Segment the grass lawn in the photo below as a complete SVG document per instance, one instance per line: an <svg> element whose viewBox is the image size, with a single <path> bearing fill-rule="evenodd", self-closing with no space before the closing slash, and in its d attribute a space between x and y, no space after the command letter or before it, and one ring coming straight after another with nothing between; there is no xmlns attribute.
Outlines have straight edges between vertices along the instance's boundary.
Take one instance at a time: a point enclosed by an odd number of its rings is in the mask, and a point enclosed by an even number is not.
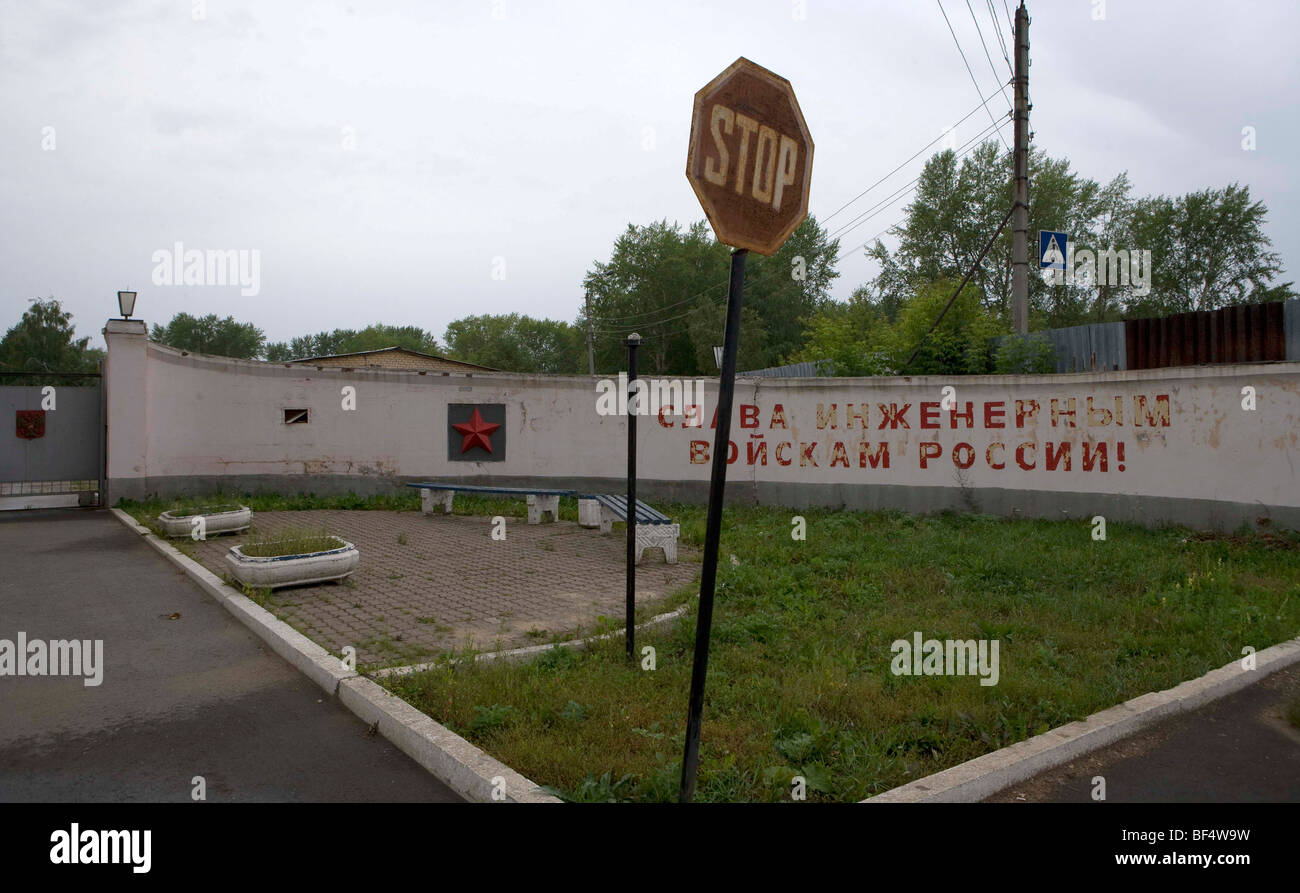
<svg viewBox="0 0 1300 893"><path fill-rule="evenodd" d="M1260 649L1300 634L1300 535L1215 536L1110 523L1107 541L1095 542L1085 521L1045 521L806 510L807 541L792 541L790 510L745 507L726 511L703 727L698 801L768 801L789 799L792 776L804 775L811 799L855 801L1077 719L1148 691L1164 689L1240 658L1245 645ZM573 800L674 800L677 796L695 625L695 608L680 623L640 635L636 645L656 648L656 670L626 665L621 638L579 653L563 648L527 665L460 664L383 681L390 689L522 773ZM890 643L920 631L925 639L998 639L1001 676L996 686L980 686L978 676L894 676ZM702 546L704 507L673 506L666 511L682 523L682 540Z"/></svg>

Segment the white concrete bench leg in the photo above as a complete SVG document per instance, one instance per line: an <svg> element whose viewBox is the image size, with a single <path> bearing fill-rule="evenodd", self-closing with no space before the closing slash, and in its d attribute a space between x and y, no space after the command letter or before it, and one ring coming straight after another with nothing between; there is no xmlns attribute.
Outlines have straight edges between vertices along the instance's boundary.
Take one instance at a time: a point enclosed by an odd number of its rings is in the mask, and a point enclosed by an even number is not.
<svg viewBox="0 0 1300 893"><path fill-rule="evenodd" d="M579 525L584 528L599 528L602 524L602 505L595 499L579 499Z"/></svg>
<svg viewBox="0 0 1300 893"><path fill-rule="evenodd" d="M420 489L422 514L432 514L435 506L441 504L445 514L451 513L454 496L454 491L449 490L443 491L436 491L428 489Z"/></svg>
<svg viewBox="0 0 1300 893"><path fill-rule="evenodd" d="M605 506L598 503L600 510L600 519L599 526L601 534L606 534L611 532L615 516L613 512Z"/></svg>
<svg viewBox="0 0 1300 893"><path fill-rule="evenodd" d="M680 528L679 524L658 524L656 525L637 525L636 532L636 563L640 564L645 550L653 548L661 548L664 553L666 564L677 564L677 542Z"/></svg>
<svg viewBox="0 0 1300 893"><path fill-rule="evenodd" d="M677 541L679 533L679 525L673 524L671 527L671 538L665 535L662 545L664 551L666 563L672 565L677 563Z"/></svg>
<svg viewBox="0 0 1300 893"><path fill-rule="evenodd" d="M552 521L558 521L559 495L550 495L550 496L530 494L526 496L528 516L528 524L533 525L542 523L544 515L549 514Z"/></svg>

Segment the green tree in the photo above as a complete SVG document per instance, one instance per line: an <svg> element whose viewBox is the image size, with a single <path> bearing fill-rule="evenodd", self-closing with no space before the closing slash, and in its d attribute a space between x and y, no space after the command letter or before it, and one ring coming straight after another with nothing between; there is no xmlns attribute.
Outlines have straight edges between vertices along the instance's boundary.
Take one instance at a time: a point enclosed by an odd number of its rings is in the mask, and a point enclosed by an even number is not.
<svg viewBox="0 0 1300 893"><path fill-rule="evenodd" d="M331 332L323 332L312 335L297 336L288 342L277 342L266 345L266 359L271 362L277 362L346 353L345 344L358 333L353 329L337 329Z"/></svg>
<svg viewBox="0 0 1300 893"><path fill-rule="evenodd" d="M684 230L677 224L662 220L643 226L630 225L616 241L609 262L596 262L584 278L584 287L590 296L590 322L585 306L576 324L585 331L589 323L593 331L597 371L607 371L626 368L626 348L621 341L634 331L643 338L639 369L646 374L700 374L705 371L699 364L687 321L703 302L725 303L729 250L715 241L706 223L700 220Z"/></svg>
<svg viewBox="0 0 1300 893"><path fill-rule="evenodd" d="M643 337L642 367L647 374L714 375L713 346L721 344L732 250L716 241L706 221L697 221L687 228L661 221L644 226L630 225L617 241L608 262L596 262L583 281L591 299L591 320L595 335L597 366L603 370L622 368L627 361L622 340L633 331ZM777 253L768 259L752 253L746 259L745 306L750 311L743 314L741 344L744 359L759 367L778 364L802 346L807 319L829 299L829 286L837 275L838 247L813 218L806 218ZM588 323L585 307L576 322L584 332Z"/></svg>
<svg viewBox="0 0 1300 893"><path fill-rule="evenodd" d="M262 356L266 338L262 331L251 323L239 323L231 315L222 320L214 314L198 317L182 312L176 314L166 326L154 324L149 338L153 341L182 350L211 355L247 359Z"/></svg>
<svg viewBox="0 0 1300 893"><path fill-rule="evenodd" d="M421 353L438 355L443 351L434 335L417 326L397 326L375 323L359 331L351 329L338 329L293 338L288 342L278 342L267 345L265 355L269 362L285 362L289 360L360 352L395 347L400 347Z"/></svg>
<svg viewBox="0 0 1300 893"><path fill-rule="evenodd" d="M882 336L890 324L881 305L872 301L866 287L859 287L846 303L831 301L826 303L810 317L805 332L805 342L802 348L789 357L789 362L830 361L830 374L838 376L861 376L890 374L889 359L881 348Z"/></svg>
<svg viewBox="0 0 1300 893"><path fill-rule="evenodd" d="M765 257L751 253L747 259L744 308L752 308L760 326L763 357L756 368L783 364L804 345L807 322L817 310L830 301L830 287L839 274L835 267L838 260L839 243L828 238L827 231L810 215L801 224L773 256ZM750 336L750 328L744 324L742 343Z"/></svg>
<svg viewBox="0 0 1300 893"><path fill-rule="evenodd" d="M941 374L974 374L988 371L991 363L990 339L1006 331L981 300L980 288L968 282L933 332L928 331L950 300L957 283L943 277L933 282L921 283L913 294L902 301L892 321L879 301L872 301L869 289L860 287L847 303L829 302L810 318L805 346L791 358L795 361L830 360L834 375ZM909 358L918 347L916 358L909 363Z"/></svg>
<svg viewBox="0 0 1300 893"><path fill-rule="evenodd" d="M586 370L585 338L580 328L567 322L533 318L518 314L468 316L448 324L445 335L450 355L454 358L506 371L532 373L570 374Z"/></svg>
<svg viewBox="0 0 1300 893"><path fill-rule="evenodd" d="M1152 251L1153 263L1150 294L1130 301L1129 310L1134 317L1214 309L1228 305L1283 300L1297 296L1291 282L1271 284L1283 273L1279 258L1262 228L1268 211L1261 201L1251 201L1248 187L1231 184L1223 189L1192 192L1178 198L1159 196L1139 200L1133 214L1131 238L1135 246Z"/></svg>
<svg viewBox="0 0 1300 893"><path fill-rule="evenodd" d="M1262 202L1251 202L1248 188L1234 184L1174 198L1162 196L1133 199L1127 174L1121 173L1104 186L1072 171L1069 162L1032 149L1029 156L1031 264L1029 283L1030 329L1056 327L1289 298L1296 294L1290 282L1274 284L1283 269L1262 229L1267 212ZM881 268L870 284L873 298L892 320L920 283L963 276L1012 203L1009 157L990 140L959 163L953 151L938 152L926 164L905 221L892 231L901 241L892 253L877 239L866 252ZM1151 251L1154 267L1148 294L1138 281L1100 283L1075 276L1073 281L1049 282L1039 275L1035 261L1037 230L1065 230L1074 249ZM1011 317L1011 229L1005 227L972 278L984 304L1002 324L1009 325Z"/></svg>
<svg viewBox="0 0 1300 893"><path fill-rule="evenodd" d="M690 374L711 375L719 374L714 348L723 346L725 333L726 305L707 301L700 303L686 320L688 332L695 351L696 372ZM767 360L768 355L765 332L757 310L747 305L742 305L741 328L737 361L737 371L752 371L770 365Z"/></svg>
<svg viewBox="0 0 1300 893"><path fill-rule="evenodd" d="M981 302L981 289L969 282L954 300L934 331L929 330L952 296L957 283L944 278L921 286L914 297L903 307L893 325L883 331L879 343L896 374L977 374L989 371L992 360L989 340L1006 331ZM915 350L915 359L908 361Z"/></svg>
<svg viewBox="0 0 1300 893"><path fill-rule="evenodd" d="M1056 352L1053 343L1040 331L1023 336L1009 335L995 351L993 361L993 371L998 374L1018 374L1051 373L1056 371Z"/></svg>
<svg viewBox="0 0 1300 893"><path fill-rule="evenodd" d="M892 232L900 238L899 248L891 253L878 239L866 251L882 268L871 284L874 295L891 320L919 283L932 282L941 277L959 280L973 263L1012 204L1010 157L989 140L959 163L951 149L934 155L924 167L913 202L907 208L907 219ZM1054 159L1033 148L1029 158L1030 190L1029 227L1032 239L1038 229L1067 231L1076 246L1110 247L1127 234L1131 205L1127 175L1122 173L1105 186L1072 172L1067 159ZM1029 305L1032 328L1072 325L1088 321L1090 311L1124 302L1113 288L1099 299L1095 286L1081 282L1048 285L1039 274L1032 257L1038 246L1030 245ZM1001 321L1009 325L1011 317L1011 231L1009 222L970 281L980 290L980 301Z"/></svg>
<svg viewBox="0 0 1300 893"><path fill-rule="evenodd" d="M382 349L392 347L400 347L421 353L438 355L444 352L435 335L419 327L410 325L400 327L376 323L366 327L344 341L343 349L339 352L348 353Z"/></svg>
<svg viewBox="0 0 1300 893"><path fill-rule="evenodd" d="M16 324L9 329L0 343L0 370L19 372L94 372L105 351L88 347L89 337L75 338L72 314L62 309L60 302L51 296L45 300L35 299Z"/></svg>

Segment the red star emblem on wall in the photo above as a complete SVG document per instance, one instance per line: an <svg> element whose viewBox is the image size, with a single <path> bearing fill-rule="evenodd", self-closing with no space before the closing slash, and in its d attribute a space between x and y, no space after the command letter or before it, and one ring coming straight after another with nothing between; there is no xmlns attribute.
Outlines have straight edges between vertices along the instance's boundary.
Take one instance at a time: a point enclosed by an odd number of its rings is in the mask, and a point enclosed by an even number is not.
<svg viewBox="0 0 1300 893"><path fill-rule="evenodd" d="M43 437L45 433L45 410L17 410L16 415L16 436L25 439L35 439Z"/></svg>
<svg viewBox="0 0 1300 893"><path fill-rule="evenodd" d="M468 423L459 423L451 425L453 429L464 436L462 447L462 454L477 446L482 448L490 454L492 453L491 434L502 425L498 423L486 423L483 419L478 408L476 406Z"/></svg>

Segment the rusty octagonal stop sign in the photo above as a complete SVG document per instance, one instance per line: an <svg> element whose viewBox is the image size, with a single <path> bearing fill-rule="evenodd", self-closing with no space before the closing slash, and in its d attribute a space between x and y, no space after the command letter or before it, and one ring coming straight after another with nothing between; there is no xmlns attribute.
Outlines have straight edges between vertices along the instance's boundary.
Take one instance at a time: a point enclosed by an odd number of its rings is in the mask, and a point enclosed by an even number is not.
<svg viewBox="0 0 1300 893"><path fill-rule="evenodd" d="M769 256L776 252L807 214L814 144L789 81L741 56L695 95L686 174L720 242Z"/></svg>

